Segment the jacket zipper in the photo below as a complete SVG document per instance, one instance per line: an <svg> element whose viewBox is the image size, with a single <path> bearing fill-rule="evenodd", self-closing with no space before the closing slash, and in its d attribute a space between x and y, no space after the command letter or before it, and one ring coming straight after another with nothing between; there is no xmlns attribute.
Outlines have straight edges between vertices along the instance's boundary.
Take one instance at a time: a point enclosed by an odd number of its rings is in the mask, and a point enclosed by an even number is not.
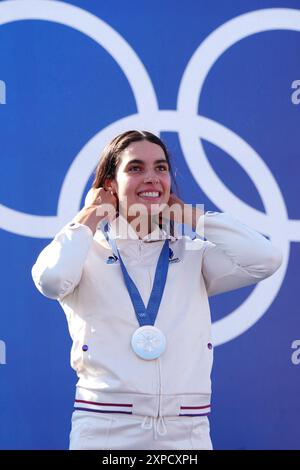
<svg viewBox="0 0 300 470"><path fill-rule="evenodd" d="M158 358L157 361L157 367L158 375L157 373L158 379L158 402L157 413L157 417L161 416L161 367L160 358ZM142 240L139 240L138 247L139 245L139 257L141 257L142 248L143 242ZM152 283L151 276L150 274L150 276L150 288Z"/></svg>

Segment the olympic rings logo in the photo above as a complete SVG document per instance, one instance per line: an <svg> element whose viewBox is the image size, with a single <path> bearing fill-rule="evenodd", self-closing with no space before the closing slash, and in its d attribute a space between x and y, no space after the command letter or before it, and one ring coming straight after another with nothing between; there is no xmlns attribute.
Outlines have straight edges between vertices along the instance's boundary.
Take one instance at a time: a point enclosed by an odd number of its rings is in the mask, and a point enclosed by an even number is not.
<svg viewBox="0 0 300 470"><path fill-rule="evenodd" d="M63 225L79 210L81 198L87 182L97 163L99 150L117 134L132 128L146 128L157 134L164 131L178 132L183 152L190 170L198 184L216 206L235 215L243 222L270 237L273 243L281 249L284 259L281 268L270 278L258 284L246 300L226 317L213 323L214 344L219 345L235 338L255 324L271 305L281 286L287 267L291 241L300 241L300 220L289 220L283 196L277 183L264 161L253 148L239 136L219 123L197 114L198 106L205 80L210 70L221 55L236 42L254 34L274 30L290 30L300 32L300 10L280 8L264 9L247 13L230 20L211 33L199 46L191 58L184 72L179 88L176 110L163 110L159 108L154 88L143 64L124 38L98 17L78 7L58 1L44 0L13 0L0 2L0 24L23 20L45 20L65 25L88 36L106 50L118 64L130 83L137 106L137 113L118 120L100 131L85 145L74 159L65 177L60 193L56 216L39 216L27 214L0 205L0 227L8 231L29 237L52 238ZM209 163L200 139L204 139L218 146L233 158L247 173L257 188L265 208L265 213L255 209L236 197L220 180Z"/></svg>

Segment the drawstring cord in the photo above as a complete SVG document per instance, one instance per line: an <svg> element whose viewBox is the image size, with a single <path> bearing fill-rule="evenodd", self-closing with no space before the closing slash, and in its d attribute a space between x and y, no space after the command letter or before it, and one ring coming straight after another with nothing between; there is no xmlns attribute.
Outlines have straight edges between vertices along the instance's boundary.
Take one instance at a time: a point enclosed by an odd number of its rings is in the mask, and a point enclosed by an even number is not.
<svg viewBox="0 0 300 470"><path fill-rule="evenodd" d="M167 434L167 430L164 419L161 415L157 418L152 417L148 416L145 416L141 426L143 430L144 429L150 429L154 428L154 437L156 440L157 436L157 435L162 436L166 434Z"/></svg>

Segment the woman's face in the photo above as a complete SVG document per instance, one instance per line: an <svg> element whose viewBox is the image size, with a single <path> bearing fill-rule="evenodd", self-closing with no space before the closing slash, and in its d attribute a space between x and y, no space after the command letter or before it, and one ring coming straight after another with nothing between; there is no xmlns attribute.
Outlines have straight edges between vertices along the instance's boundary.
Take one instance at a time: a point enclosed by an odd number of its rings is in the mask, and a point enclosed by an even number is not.
<svg viewBox="0 0 300 470"><path fill-rule="evenodd" d="M111 186L118 195L120 212L123 212L121 208L127 206L128 209L134 204L142 204L145 211L149 214L154 214L158 212L158 205L166 205L170 196L171 180L168 163L163 150L159 145L144 140L132 143L120 153L120 160L116 170L115 179L111 181ZM156 211L154 206L152 205L156 205Z"/></svg>

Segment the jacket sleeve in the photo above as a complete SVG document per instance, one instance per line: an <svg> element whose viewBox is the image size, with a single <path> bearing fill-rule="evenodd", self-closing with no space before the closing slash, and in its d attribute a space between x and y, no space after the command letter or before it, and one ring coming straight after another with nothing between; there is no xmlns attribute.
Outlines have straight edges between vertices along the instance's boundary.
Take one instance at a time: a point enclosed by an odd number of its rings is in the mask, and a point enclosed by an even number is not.
<svg viewBox="0 0 300 470"><path fill-rule="evenodd" d="M89 227L85 225L77 223L70 223L61 230L50 243L42 251L38 257L31 271L33 280L38 290L44 295L52 299L61 299L73 291L80 281L85 261L93 239L93 234Z"/></svg>
<svg viewBox="0 0 300 470"><path fill-rule="evenodd" d="M203 257L202 272L209 296L225 292L256 283L272 275L280 266L282 262L282 256L279 250L271 244L271 242L262 235L235 219L226 213L216 212L207 212L202 216L204 219L204 235L206 239Z"/></svg>

